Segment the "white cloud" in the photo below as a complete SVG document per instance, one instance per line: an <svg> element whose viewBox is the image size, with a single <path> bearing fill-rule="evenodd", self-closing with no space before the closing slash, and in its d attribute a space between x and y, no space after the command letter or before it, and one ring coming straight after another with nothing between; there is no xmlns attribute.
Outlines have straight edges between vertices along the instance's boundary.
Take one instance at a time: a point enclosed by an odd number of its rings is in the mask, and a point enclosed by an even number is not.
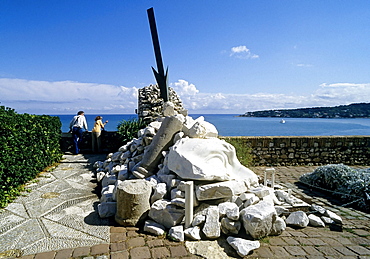
<svg viewBox="0 0 370 259"><path fill-rule="evenodd" d="M234 47L231 48L230 56L242 59L254 59L259 58L259 56L255 54L251 53L251 52L246 46L242 45Z"/></svg>
<svg viewBox="0 0 370 259"><path fill-rule="evenodd" d="M137 88L102 84L83 83L68 81L51 82L16 79L0 78L0 104L15 109L18 113L54 114L73 114L80 110L84 110L89 113L103 113L107 114L124 113L133 114L137 106ZM366 84L343 83L321 84L316 91L308 95L259 93L249 94L205 93L200 92L195 85L185 80L180 80L171 84L182 100L185 108L192 114L230 113L241 114L250 111L270 109L279 109L343 105L352 103L369 102L370 98L370 83Z"/></svg>
<svg viewBox="0 0 370 259"><path fill-rule="evenodd" d="M180 95L180 96L185 95L194 95L198 93L200 91L198 90L197 90L194 84L190 84L186 81L181 79L177 81L179 82L172 83L170 86L176 91L176 93Z"/></svg>
<svg viewBox="0 0 370 259"><path fill-rule="evenodd" d="M0 101L2 105L14 108L19 112L55 114L72 113L82 109L91 112L99 112L103 110L107 113L134 113L137 101L137 88L134 87L130 88L105 84L84 83L69 81L60 81L54 82L4 78L0 78L0 90L1 94Z"/></svg>

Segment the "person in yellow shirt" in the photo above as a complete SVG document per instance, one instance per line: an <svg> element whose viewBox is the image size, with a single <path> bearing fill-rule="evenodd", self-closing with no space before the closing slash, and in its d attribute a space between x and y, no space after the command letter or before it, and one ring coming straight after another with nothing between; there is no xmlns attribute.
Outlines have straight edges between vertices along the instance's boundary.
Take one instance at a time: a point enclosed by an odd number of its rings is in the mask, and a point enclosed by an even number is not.
<svg viewBox="0 0 370 259"><path fill-rule="evenodd" d="M95 119L94 127L92 130L92 150L95 154L96 152L100 153L101 151L101 131L108 122L108 120L103 123L102 122L102 118L101 116L97 116Z"/></svg>

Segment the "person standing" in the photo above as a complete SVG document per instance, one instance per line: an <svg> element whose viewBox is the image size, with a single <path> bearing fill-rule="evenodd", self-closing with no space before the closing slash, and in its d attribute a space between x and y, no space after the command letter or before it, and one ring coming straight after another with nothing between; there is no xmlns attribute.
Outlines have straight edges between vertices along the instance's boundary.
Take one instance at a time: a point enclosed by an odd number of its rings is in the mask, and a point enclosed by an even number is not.
<svg viewBox="0 0 370 259"><path fill-rule="evenodd" d="M94 153L97 152L101 153L101 131L108 122L108 120L105 121L105 123L102 123L102 118L101 116L97 116L95 119L94 127L92 130L92 149Z"/></svg>
<svg viewBox="0 0 370 259"><path fill-rule="evenodd" d="M82 139L83 134L85 130L88 130L86 119L83 111L79 111L76 116L74 116L70 123L69 127L73 137L75 151L74 154L78 154L80 151L80 149L79 149Z"/></svg>

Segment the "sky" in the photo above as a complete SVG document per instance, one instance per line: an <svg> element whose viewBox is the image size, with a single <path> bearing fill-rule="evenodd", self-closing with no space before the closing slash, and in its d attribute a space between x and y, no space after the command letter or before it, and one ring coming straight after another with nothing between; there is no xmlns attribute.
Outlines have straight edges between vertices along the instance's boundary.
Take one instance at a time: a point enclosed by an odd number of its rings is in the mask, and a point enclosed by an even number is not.
<svg viewBox="0 0 370 259"><path fill-rule="evenodd" d="M252 0L231 0L225 1L203 0L150 1L52 0L0 0L0 105L15 109L19 113L42 114L74 114L80 110L93 114L133 114L137 106L137 89L156 83L151 67L157 68L152 43L147 14L147 9L153 7L155 15L164 66L168 68L169 84L179 95L186 109L193 114L242 114L248 111L342 105L370 101L370 5L368 0Z"/></svg>

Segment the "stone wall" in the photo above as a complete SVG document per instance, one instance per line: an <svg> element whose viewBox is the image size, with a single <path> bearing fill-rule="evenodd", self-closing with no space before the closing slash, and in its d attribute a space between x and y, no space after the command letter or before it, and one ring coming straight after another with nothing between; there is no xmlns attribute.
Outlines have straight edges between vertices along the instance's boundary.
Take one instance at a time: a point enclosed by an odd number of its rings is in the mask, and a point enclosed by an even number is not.
<svg viewBox="0 0 370 259"><path fill-rule="evenodd" d="M297 136L299 137L231 137L242 139L247 146L251 148L251 152L253 157L254 166L300 165L321 165L342 163L348 165L370 165L370 136L329 136L307 137ZM116 152L123 143L119 139L119 135L115 132L104 131L102 137L102 144L104 153ZM61 147L63 152L73 152L73 142L71 133L62 133ZM81 149L81 153L91 153L91 132L85 132Z"/></svg>
<svg viewBox="0 0 370 259"><path fill-rule="evenodd" d="M116 152L120 146L124 145L123 144L117 132L115 131L102 131L102 136L101 134L102 142L102 151L103 153L107 153ZM74 150L72 134L70 133L62 133L62 137L60 143L62 152L66 153L69 152L73 153ZM80 146L81 153L92 153L92 139L91 132L84 132L82 142Z"/></svg>
<svg viewBox="0 0 370 259"><path fill-rule="evenodd" d="M315 136L311 137L297 136L291 137L237 137L244 140L246 145L251 148L253 159L255 166L299 165L321 165L342 163L348 165L370 165L370 136Z"/></svg>

